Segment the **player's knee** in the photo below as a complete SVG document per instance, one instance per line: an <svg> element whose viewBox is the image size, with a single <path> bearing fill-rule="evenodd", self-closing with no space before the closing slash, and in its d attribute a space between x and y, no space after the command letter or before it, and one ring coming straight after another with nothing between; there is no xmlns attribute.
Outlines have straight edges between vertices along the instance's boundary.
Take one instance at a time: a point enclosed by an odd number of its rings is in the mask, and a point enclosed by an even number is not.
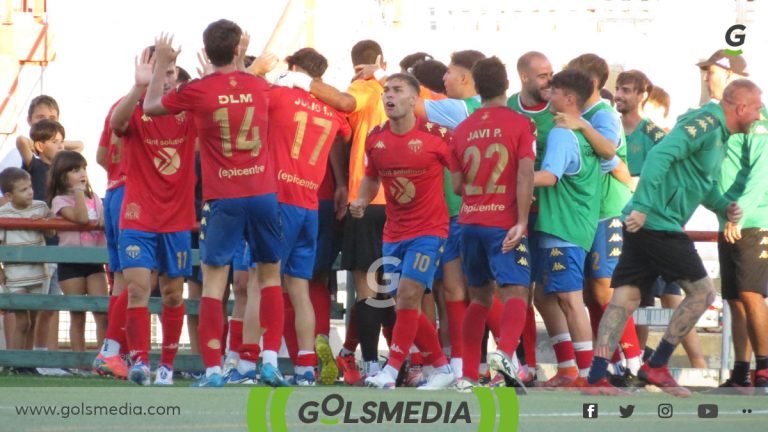
<svg viewBox="0 0 768 432"><path fill-rule="evenodd" d="M424 291L424 286L419 283L408 278L401 278L398 286L397 299L397 303L402 307L409 309L415 309L419 307L421 298Z"/></svg>

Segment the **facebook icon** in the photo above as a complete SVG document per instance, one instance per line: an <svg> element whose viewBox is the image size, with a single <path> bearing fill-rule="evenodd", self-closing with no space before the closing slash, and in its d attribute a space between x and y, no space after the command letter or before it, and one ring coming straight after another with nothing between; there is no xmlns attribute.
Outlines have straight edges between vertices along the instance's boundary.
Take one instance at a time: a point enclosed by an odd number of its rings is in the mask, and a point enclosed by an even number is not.
<svg viewBox="0 0 768 432"><path fill-rule="evenodd" d="M592 403L587 403L583 404L583 418L590 419L594 419L598 418L598 404Z"/></svg>

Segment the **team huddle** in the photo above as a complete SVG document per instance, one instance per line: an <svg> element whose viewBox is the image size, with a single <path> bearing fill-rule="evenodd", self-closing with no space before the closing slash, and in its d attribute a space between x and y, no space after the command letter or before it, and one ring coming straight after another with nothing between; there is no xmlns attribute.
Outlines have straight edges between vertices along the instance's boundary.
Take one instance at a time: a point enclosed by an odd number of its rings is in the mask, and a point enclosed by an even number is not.
<svg viewBox="0 0 768 432"><path fill-rule="evenodd" d="M668 133L641 114L653 86L640 70L621 72L616 82L616 109L600 95L610 74L606 61L595 54L579 55L557 74L544 54L529 51L516 62L522 90L508 98L509 80L502 60L471 50L454 52L448 67L419 52L402 60L400 73L387 73L381 47L370 39L356 44L351 53L356 75L345 93L321 81L328 62L317 50L304 47L285 59L289 69L272 85L263 78L276 64L275 56L246 57L248 38L235 23L220 19L205 29L202 78L180 84L171 36L162 35L137 58L134 85L109 111L99 151L106 157L109 183L103 206L110 270L114 275L106 335L93 369L144 385L151 383L149 298L156 271L163 300L161 357L154 384L172 384L174 360L186 312L182 296L184 281L202 285L195 343L206 369L193 386L211 387L259 381L271 386L333 384L341 372L345 383L388 389L402 385L427 390L453 388L466 392L488 382L486 364L497 373L489 385L575 387L592 394L624 395L623 387L648 383L681 397L690 392L677 384L666 366L672 354L715 298L715 288L683 227L701 203L720 218L723 296L740 310L742 333L758 359L754 383L748 377L751 354L739 349L730 386L768 386L768 331L755 325L768 319L764 301L768 288L766 191L750 173L759 170L760 136L767 133L760 89L722 53L699 65L707 74L712 101L683 115ZM328 282L339 251L342 268L351 272L355 297L342 350L335 357L329 345L331 293ZM676 288L685 292L657 349L643 351L631 313ZM536 331L534 304L544 320L558 363L558 372L544 383L535 381ZM295 375L287 380L278 369L278 354L284 338L294 365ZM378 363L378 335L386 337L390 353L384 367ZM236 305L228 324L224 295L232 282ZM191 248L200 248L201 270L191 268ZM486 354L488 332L496 341L497 350ZM202 181L202 201L196 202L195 177ZM354 354L359 344L362 356L362 375ZM198 219L200 236L191 234Z"/></svg>

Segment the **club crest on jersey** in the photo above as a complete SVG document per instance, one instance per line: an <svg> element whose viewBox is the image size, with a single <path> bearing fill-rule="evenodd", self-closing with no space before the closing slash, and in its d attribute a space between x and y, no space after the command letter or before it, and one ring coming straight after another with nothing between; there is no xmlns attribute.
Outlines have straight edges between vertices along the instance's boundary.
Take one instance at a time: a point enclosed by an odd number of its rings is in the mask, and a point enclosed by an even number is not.
<svg viewBox="0 0 768 432"><path fill-rule="evenodd" d="M558 272L566 270L566 267L561 263L557 262L553 265L552 270L554 272Z"/></svg>
<svg viewBox="0 0 768 432"><path fill-rule="evenodd" d="M126 246L125 250L127 256L133 259L136 259L140 257L141 252L141 248L137 245L132 245L130 246Z"/></svg>
<svg viewBox="0 0 768 432"><path fill-rule="evenodd" d="M128 220L136 220L140 218L141 208L139 204L135 203L128 203L125 207L124 218Z"/></svg>
<svg viewBox="0 0 768 432"><path fill-rule="evenodd" d="M563 254L561 250L557 248L553 248L551 251L549 256L552 257L556 257L563 256Z"/></svg>
<svg viewBox="0 0 768 432"><path fill-rule="evenodd" d="M407 145L408 145L409 149L414 153L419 153L423 145L422 141L418 139L414 139L409 141Z"/></svg>
<svg viewBox="0 0 768 432"><path fill-rule="evenodd" d="M489 114L488 112L484 112L482 116L481 115L481 120L485 120L484 121L488 119L489 118Z"/></svg>
<svg viewBox="0 0 768 432"><path fill-rule="evenodd" d="M612 248L612 249L609 255L611 257L617 257L621 255L621 249L617 247L616 248Z"/></svg>
<svg viewBox="0 0 768 432"><path fill-rule="evenodd" d="M177 124L183 124L186 120L186 116L185 111L183 111L175 115L175 118L177 122Z"/></svg>
<svg viewBox="0 0 768 432"><path fill-rule="evenodd" d="M416 191L415 190L415 186L409 179L402 177L396 177L390 188L390 191L395 199L399 204L406 204L410 202L414 199Z"/></svg>
<svg viewBox="0 0 768 432"><path fill-rule="evenodd" d="M231 87L237 87L238 83L233 77L231 79L230 77L229 83Z"/></svg>

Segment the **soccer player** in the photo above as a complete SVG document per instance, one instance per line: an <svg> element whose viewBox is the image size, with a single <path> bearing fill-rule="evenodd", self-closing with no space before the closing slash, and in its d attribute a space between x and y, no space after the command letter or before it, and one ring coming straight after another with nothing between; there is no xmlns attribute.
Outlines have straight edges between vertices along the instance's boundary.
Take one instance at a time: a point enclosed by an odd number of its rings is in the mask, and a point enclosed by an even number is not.
<svg viewBox="0 0 768 432"><path fill-rule="evenodd" d="M512 362L522 331L528 306L530 275L528 247L526 238L529 210L533 194L533 168L535 156L535 123L506 107L508 82L504 64L496 56L476 62L472 72L475 86L482 99L483 105L458 126L454 134L454 144L451 154L452 183L456 192L461 194L462 204L458 221L460 225L462 266L468 280L470 303L463 320L463 376L458 383L459 391L469 391L478 384L481 343L488 313L494 298L494 279L499 287L499 297L504 305L501 321L498 350L490 355L490 365L504 376L508 382L519 383L516 366Z"/></svg>
<svg viewBox="0 0 768 432"><path fill-rule="evenodd" d="M110 109L106 118L96 155L97 162L107 171L107 189L103 203L104 209L105 230L109 259L108 267L113 276L108 311L108 325L103 344L99 353L93 363L93 370L100 375L111 375L123 379L127 379L128 367L120 356L121 352L128 352L125 331L125 325L128 296L127 290L123 295L125 284L119 258L119 224L124 194L126 177L123 150L123 139L114 133L110 124L114 109L121 101L117 101Z"/></svg>
<svg viewBox="0 0 768 432"><path fill-rule="evenodd" d="M676 310L658 347L638 373L640 379L674 395L684 397L690 395L690 391L677 385L666 365L674 349L715 299L714 287L691 240L682 231L682 227L701 203L734 223L739 221L742 211L736 203L731 203L720 194L717 184L726 149L725 143L731 133L745 133L758 118L761 105L761 90L749 80L736 80L727 87L719 104L708 104L683 116L667 137L649 152L636 193L624 211L624 230L625 246L612 280L614 293L600 324L594 357L588 379L589 393L620 393L604 380L610 357L628 319L639 304L642 292L649 289L660 275L667 281L678 281L687 294Z"/></svg>
<svg viewBox="0 0 768 432"><path fill-rule="evenodd" d="M768 204L767 184L768 160L765 155L768 138L768 114L763 106L759 121L754 122L748 134L734 134L729 138L719 184L720 191L727 200L736 202L743 212L743 218L736 224L718 215L720 229L718 248L722 280L722 295L728 302L732 312L733 339L735 354L734 368L730 378L720 387L768 387L768 308L764 300L768 294ZM749 376L751 358L753 351L756 361L754 384Z"/></svg>
<svg viewBox="0 0 768 432"><path fill-rule="evenodd" d="M278 197L284 240L281 261L284 286L295 314L295 320L288 324L295 326L295 336L298 342L298 351L295 364L295 384L301 386L314 385L317 357L314 350L315 340L315 315L309 292L309 281L312 277L315 256L317 251L318 223L318 205L317 192L325 174L329 154L332 145L342 146L352 133L346 121L337 111L312 97L307 91L299 88L276 86L269 91L269 113L270 125L268 137L278 171ZM303 48L285 59L290 70L306 74L315 79L321 78L327 67L327 59L312 48ZM332 383L339 373L330 350L326 348L323 360L325 382ZM341 176L342 160L333 161L337 175Z"/></svg>
<svg viewBox="0 0 768 432"><path fill-rule="evenodd" d="M154 65L165 69L153 73L152 48L145 48L136 66L134 84L128 93L114 108L110 124L113 132L124 139L123 153L126 159L126 171L132 174L125 179L125 194L120 218L119 263L123 270L128 298L125 324L127 343L133 358L133 365L128 373L128 379L139 385L149 385L150 318L148 304L152 288L151 275L154 269L158 270L163 303L161 319L163 330L162 354L154 383L158 385L171 385L173 381L173 361L177 351L185 314L185 307L182 294L184 277L191 276L191 240L190 231L195 224L194 205L194 183L189 181L194 175L194 161L196 130L192 117L185 113L150 117L145 115L141 102L154 75L162 77L162 93L167 94L175 89L177 76L175 62Z"/></svg>
<svg viewBox="0 0 768 432"><path fill-rule="evenodd" d="M357 198L350 206L351 216L358 218L363 216L369 203L378 192L381 180L387 197L387 221L384 231L383 255L396 259L397 264L385 264L385 273L392 275L393 289L396 282L397 314L387 366L375 375L365 379L368 386L389 389L394 388L398 372L413 344L427 354L425 362L435 368L427 382L419 389L440 389L452 385L456 379L441 350L435 328L419 309L424 291L431 286L448 230L447 208L442 195L443 185L443 168L448 164L448 143L450 136L447 128L417 119L414 110L418 98L419 82L408 74L393 74L385 81L383 99L389 121L371 130L366 142L367 167Z"/></svg>
<svg viewBox="0 0 768 432"><path fill-rule="evenodd" d="M549 132L554 126L554 114L551 110L549 102L553 72L552 65L546 56L539 52L531 51L522 55L517 61L517 70L521 83L521 92L511 95L507 102L508 107L533 120L536 126L536 157L534 163L534 171L539 170L546 151L546 144ZM551 309L539 308L553 346L558 362L558 371L550 385L558 385L557 381L569 367L575 366L572 342L566 328L554 334L555 329L550 325L553 321L547 313ZM536 341L537 333L534 310L531 304L533 299L529 299L529 306L522 338L526 372L526 382L530 383L535 379L536 361ZM534 230L538 213L538 203L534 202L530 207L527 235L530 271L532 276L537 274L538 256L538 233ZM542 289L534 290L532 279L532 291L544 298ZM559 317L559 308L553 311Z"/></svg>
<svg viewBox="0 0 768 432"><path fill-rule="evenodd" d="M279 257L281 234L276 191L276 177L267 140L268 83L263 79L238 70L235 60L240 53L242 31L238 25L228 20L220 20L210 24L203 33L205 51L213 66L214 73L163 95L161 85L164 71L174 59L170 36L161 36L156 43L156 60L155 71L144 101L144 110L148 115L177 114L185 111L192 116L198 129L203 177L204 209L201 224L201 260L203 264L203 292L200 304L199 329L200 350L207 372L193 385L197 387L219 387L223 385L221 373L221 351L224 320L222 302L230 265L239 239L245 234L253 259L258 265L250 274L240 361L253 370L259 355L258 335L260 315L266 323L261 379L271 385L286 385L277 366L277 352L281 344L283 323L283 304L280 286Z"/></svg>
<svg viewBox="0 0 768 432"><path fill-rule="evenodd" d="M344 344L336 359L338 367L343 371L344 382L351 385L360 383L360 374L354 354L359 341L361 348L365 374L370 377L380 370L378 359L378 339L383 325L385 338L390 339L395 316L394 303L391 299L385 299L389 306L384 307L376 302L377 288L368 284L368 280L375 281L377 277L373 264L382 256L382 235L386 219L384 190L380 190L371 200L367 210L362 218L345 217L342 250L342 268L351 272L355 288L355 303L351 310ZM353 132L349 158L348 202L356 201L365 170L365 144L367 135L372 128L385 122L387 118L381 98L386 66L380 45L372 40L363 40L353 46L351 52L352 64L360 77L366 65L377 65L375 69L381 71L363 79L356 76L345 93L319 80L313 80L309 77L294 81L294 85L307 90L321 101L346 114Z"/></svg>
<svg viewBox="0 0 768 432"><path fill-rule="evenodd" d="M584 380L592 357L592 338L582 296L584 285L584 261L593 241L599 216L601 175L599 158L582 133L555 126L549 133L546 145L546 151L540 170L535 172L534 185L541 188L538 199L540 212L536 221L535 230L539 232L539 262L536 282L542 284L548 301L557 304L565 318L566 327L573 341L578 376L564 384L575 385ZM570 69L554 75L551 82L550 105L553 112L578 116L593 93L594 83L590 76L577 69Z"/></svg>

